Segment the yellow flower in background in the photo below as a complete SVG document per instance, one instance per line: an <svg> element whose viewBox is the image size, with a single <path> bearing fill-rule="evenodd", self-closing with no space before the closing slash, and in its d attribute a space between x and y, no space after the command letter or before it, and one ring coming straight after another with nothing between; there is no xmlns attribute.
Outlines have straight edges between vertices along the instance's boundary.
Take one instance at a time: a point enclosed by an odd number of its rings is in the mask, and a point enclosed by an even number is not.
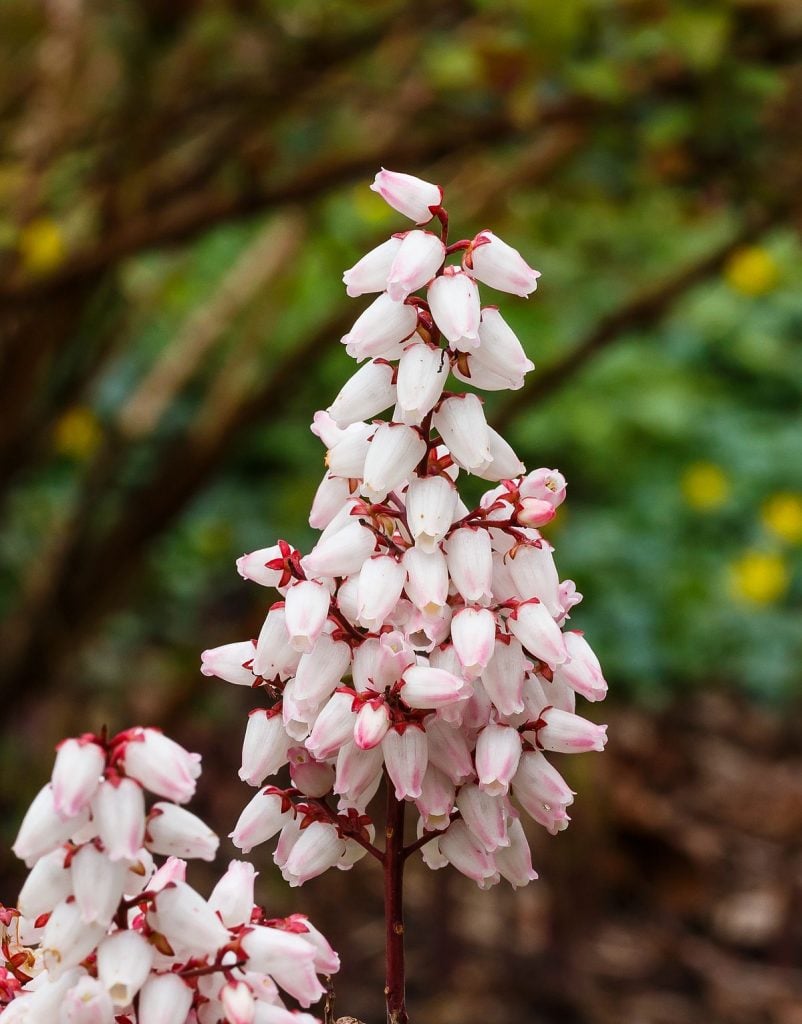
<svg viewBox="0 0 802 1024"><path fill-rule="evenodd" d="M773 290L779 282L779 267L769 251L759 246L749 246L737 249L729 259L724 269L724 275L727 282L735 291L747 296L758 296Z"/></svg>
<svg viewBox="0 0 802 1024"><path fill-rule="evenodd" d="M699 511L709 511L719 508L729 499L731 489L729 479L722 469L715 464L706 462L696 462L687 467L681 478L681 489L685 502L692 508Z"/></svg>
<svg viewBox="0 0 802 1024"><path fill-rule="evenodd" d="M63 415L56 425L54 436L54 446L59 454L82 461L91 457L97 449L102 439L102 428L93 411L89 407L81 406L72 408Z"/></svg>
<svg viewBox="0 0 802 1024"><path fill-rule="evenodd" d="M797 544L802 543L802 495L788 492L781 492L770 497L763 505L761 511L761 520L765 528L781 540L790 544Z"/></svg>
<svg viewBox="0 0 802 1024"><path fill-rule="evenodd" d="M784 596L789 586L790 576L788 565L781 554L749 550L730 565L730 580L732 592L737 599L759 605L768 605L774 603Z"/></svg>
<svg viewBox="0 0 802 1024"><path fill-rule="evenodd" d="M65 260L65 246L62 232L58 224L50 218L42 217L31 221L21 229L18 240L18 246L23 267L31 274L45 274L59 266Z"/></svg>

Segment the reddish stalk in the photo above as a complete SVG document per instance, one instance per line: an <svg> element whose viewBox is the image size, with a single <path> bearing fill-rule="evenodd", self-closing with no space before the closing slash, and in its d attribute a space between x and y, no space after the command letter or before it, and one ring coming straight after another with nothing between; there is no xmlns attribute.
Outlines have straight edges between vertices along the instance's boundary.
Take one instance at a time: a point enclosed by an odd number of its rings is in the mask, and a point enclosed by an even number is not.
<svg viewBox="0 0 802 1024"><path fill-rule="evenodd" d="M405 802L395 799L393 785L388 776L385 781L387 788L386 843L384 855L384 901L386 936L386 985L385 990L387 1013L387 1024L409 1024L405 1003L404 928L403 917L404 828Z"/></svg>

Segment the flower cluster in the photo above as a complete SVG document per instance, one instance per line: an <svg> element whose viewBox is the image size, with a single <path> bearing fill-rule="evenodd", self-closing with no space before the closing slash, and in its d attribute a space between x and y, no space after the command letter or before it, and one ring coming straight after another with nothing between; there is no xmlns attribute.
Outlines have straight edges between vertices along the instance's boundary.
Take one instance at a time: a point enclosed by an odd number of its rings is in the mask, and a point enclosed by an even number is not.
<svg viewBox="0 0 802 1024"><path fill-rule="evenodd" d="M320 933L301 915L273 921L254 902L254 868L246 862L232 861L206 900L185 881L186 858L214 859L219 839L200 819L180 805L193 796L201 760L153 728L134 728L109 739L89 734L66 740L59 746L51 781L37 794L22 823L13 849L31 869L14 910L0 908L0 932L5 967L0 970L0 1022L11 1024L319 1024L315 1016L286 1008L281 989L307 1008L325 992L318 976L338 970L340 960ZM162 798L146 809L146 793ZM168 855L159 867L152 855Z"/></svg>
<svg viewBox="0 0 802 1024"><path fill-rule="evenodd" d="M349 296L379 293L341 341L361 366L311 428L326 447L326 469L308 519L321 536L306 556L284 540L238 559L242 577L279 591L257 639L204 651L201 671L232 683L260 688L267 701L249 716L239 777L256 788L289 764L289 787L262 787L241 814L231 838L244 851L279 835L275 859L289 885L297 885L331 867L348 868L372 846L374 827L366 809L386 774L397 800L415 804L419 842L425 861L434 869L450 863L485 888L505 878L516 888L536 877L519 815L522 810L553 834L566 827L573 794L546 754L602 750L606 729L575 714L576 694L595 702L607 689L598 661L580 632L564 629L572 607L582 599L571 580L559 581L551 544L539 533L565 498L565 479L556 469L527 472L510 445L488 425L477 393L447 389L448 378L489 391L520 388L533 365L495 305L481 306L478 283L525 297L536 289L538 276L518 252L489 230L449 245L441 188L408 175L382 170L372 186L391 206L419 225L438 219L440 234L419 228L393 235L343 275ZM461 471L492 483L475 509L466 508L456 487Z"/></svg>

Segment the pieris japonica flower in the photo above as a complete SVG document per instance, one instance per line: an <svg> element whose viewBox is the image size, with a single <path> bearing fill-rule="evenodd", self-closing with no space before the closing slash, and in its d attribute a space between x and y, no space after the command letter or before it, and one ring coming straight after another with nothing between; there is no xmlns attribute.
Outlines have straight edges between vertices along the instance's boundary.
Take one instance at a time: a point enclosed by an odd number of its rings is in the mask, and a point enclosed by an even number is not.
<svg viewBox="0 0 802 1024"><path fill-rule="evenodd" d="M15 845L33 866L19 896L19 909L0 908L0 944L6 963L0 989L1 1024L114 1024L184 1024L188 1020L225 1020L232 1024L271 1020L321 1024L313 1014L295 1015L285 1007L282 991L307 1008L324 993L317 974L337 972L340 961L323 936L301 914L275 921L254 903L254 870L248 863L232 861L207 900L185 881L186 862L176 855L212 860L219 840L197 816L174 803L157 800L146 815L145 793L164 796L166 775L177 772L175 795L183 798L200 773L199 758L155 730L135 728L111 737L86 735L60 744L51 782L34 801ZM291 854L301 881L305 858L329 866L345 852L346 843L329 823L335 849L322 859L320 844L307 838L305 852L298 840ZM294 819L280 795L277 828ZM171 855L157 870L151 853Z"/></svg>
<svg viewBox="0 0 802 1024"><path fill-rule="evenodd" d="M269 606L255 646L244 639L203 653L202 672L253 689L257 704L246 729L241 778L262 788L243 810L231 836L243 852L275 838L274 861L292 886L333 868L347 870L366 852L382 861L388 894L395 892L400 862L418 849L432 869L451 864L485 889L504 878L515 888L535 879L524 819L555 833L566 827L572 795L551 757L604 748L606 729L576 713L577 696L599 701L607 690L598 660L581 632L564 628L581 595L559 575L554 549L538 528L552 521L565 497L565 480L557 469L527 471L515 451L487 421L479 391L518 390L535 365L496 305L481 305L480 284L525 297L535 290L539 275L514 248L490 231L450 244L441 187L408 175L382 169L371 188L417 225L377 246L343 275L348 295L375 295L342 339L348 354L363 364L311 426L326 450L327 471L314 498L308 521L321 535L305 555L284 541L242 557L237 564L243 577L278 589L281 600ZM295 956L297 943L257 927L242 940L244 949L266 965L280 945ZM386 851L376 849L372 799L383 783L387 790ZM467 472L491 483L474 509L459 497L460 474ZM251 1013L249 998L234 983L214 997L236 1017ZM395 1020L404 1001L397 975L388 974L388 1009ZM414 843L404 832L404 807L416 815ZM49 796L42 799L48 821L56 815ZM388 928L388 942L401 942L401 930ZM394 912L391 895L385 909L391 924Z"/></svg>

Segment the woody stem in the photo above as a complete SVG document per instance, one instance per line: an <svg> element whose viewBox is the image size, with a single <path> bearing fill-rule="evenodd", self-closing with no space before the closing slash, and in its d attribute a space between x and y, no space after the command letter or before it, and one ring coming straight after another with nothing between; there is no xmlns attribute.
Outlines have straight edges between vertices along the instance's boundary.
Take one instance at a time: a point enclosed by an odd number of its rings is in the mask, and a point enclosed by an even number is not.
<svg viewBox="0 0 802 1024"><path fill-rule="evenodd" d="M405 802L396 799L391 780L386 778L387 793L386 838L384 857L384 899L386 938L386 981L385 992L387 1012L387 1024L409 1024L405 1003L405 981L403 903L404 837Z"/></svg>

